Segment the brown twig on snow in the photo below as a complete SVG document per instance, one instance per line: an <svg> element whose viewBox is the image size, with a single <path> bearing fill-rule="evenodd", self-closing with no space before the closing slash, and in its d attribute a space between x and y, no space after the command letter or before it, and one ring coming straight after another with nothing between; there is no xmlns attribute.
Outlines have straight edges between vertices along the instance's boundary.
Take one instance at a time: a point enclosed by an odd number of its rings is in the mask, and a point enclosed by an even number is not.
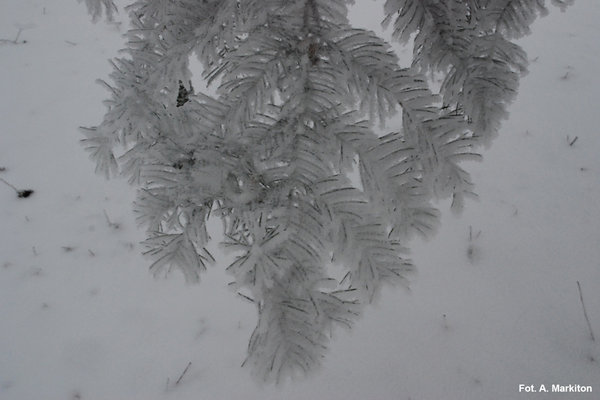
<svg viewBox="0 0 600 400"><path fill-rule="evenodd" d="M103 210L105 217L107 221L108 226L111 228L116 230L120 228L120 224L117 223L113 223L110 219L106 211L107 210Z"/></svg>
<svg viewBox="0 0 600 400"><path fill-rule="evenodd" d="M14 190L19 198L26 198L30 196L30 195L34 193L34 191L30 189L21 190L16 187L2 178L0 178L1 183L2 182Z"/></svg>
<svg viewBox="0 0 600 400"><path fill-rule="evenodd" d="M19 28L16 36L15 39L11 40L5 39L0 39L0 43L5 43L17 45L20 44L24 44L28 42L25 40L20 41L18 40L21 34L24 29L23 28Z"/></svg>
<svg viewBox="0 0 600 400"><path fill-rule="evenodd" d="M177 381L176 380L175 385L178 385L185 375L192 364L192 362L190 361L182 373L179 377Z"/></svg>
<svg viewBox="0 0 600 400"><path fill-rule="evenodd" d="M592 341L595 342L595 338L590 321L588 316L583 297L582 292L581 286L579 281L577 281L577 283L579 294L580 299L582 306L585 319L589 330L590 336Z"/></svg>

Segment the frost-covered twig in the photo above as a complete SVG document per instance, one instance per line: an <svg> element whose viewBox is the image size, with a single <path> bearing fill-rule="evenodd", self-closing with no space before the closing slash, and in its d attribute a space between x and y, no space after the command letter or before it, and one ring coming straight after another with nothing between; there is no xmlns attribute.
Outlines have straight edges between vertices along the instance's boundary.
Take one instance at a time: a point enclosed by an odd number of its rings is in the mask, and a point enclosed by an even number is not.
<svg viewBox="0 0 600 400"><path fill-rule="evenodd" d="M94 22L98 21L105 14L107 21L112 21L115 13L117 13L118 9L112 0L78 0L80 3L84 1L92 17Z"/></svg>
<svg viewBox="0 0 600 400"><path fill-rule="evenodd" d="M250 339L246 362L259 379L273 382L307 372L320 364L334 325L350 326L365 304L371 302L384 283L403 283L413 266L404 257L404 244L415 232L426 236L434 231L440 216L431 201L451 197L453 210L461 210L464 197L474 195L470 175L458 164L479 158L477 147L495 136L528 62L524 51L509 40L527 33L534 17L544 9L540 0L530 9L525 2L486 2L490 7L475 7L471 0L387 0L385 11L401 41L415 38L415 68L402 69L389 44L369 31L351 27L347 18L347 0L275 0L253 1L225 0L138 0L128 8L131 24L125 57L113 61L107 113L98 127L84 129L86 147L97 164L97 171L108 177L123 173L140 188L135 205L139 223L147 228L146 253L152 260L151 271L156 274L178 268L189 281L196 281L214 258L205 248L211 239L206 225L213 209L223 219L226 247L241 252L226 270L234 277L233 287L258 310L258 324ZM195 52L204 67L206 83L220 82L215 95L192 91L189 55ZM447 75L440 98L431 91L423 72L439 71ZM112 0L84 0L95 17L111 9ZM394 116L402 116L402 124L381 137L372 128L378 123L383 127ZM471 229L467 257L477 260L476 236ZM327 267L332 261L346 272L339 284ZM357 162L360 184L351 180ZM176 382L181 381L191 362Z"/></svg>

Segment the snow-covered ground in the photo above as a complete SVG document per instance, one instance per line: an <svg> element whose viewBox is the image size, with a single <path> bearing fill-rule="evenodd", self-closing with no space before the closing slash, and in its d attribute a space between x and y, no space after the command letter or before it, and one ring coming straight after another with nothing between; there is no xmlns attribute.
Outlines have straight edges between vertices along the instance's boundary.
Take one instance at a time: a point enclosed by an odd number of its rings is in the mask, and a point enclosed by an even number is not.
<svg viewBox="0 0 600 400"><path fill-rule="evenodd" d="M431 241L413 240L412 257L418 268L410 289L388 288L351 331L336 330L324 366L310 378L275 387L258 385L240 365L255 321L255 309L227 289L228 276L222 271L232 256L221 256L217 265L208 271L200 285L187 285L177 273L164 280L150 277L139 244L145 234L137 228L131 208L134 190L121 180L107 181L93 173L94 166L80 145L78 126L98 124L104 111L101 102L108 94L93 80L106 77L111 68L106 60L117 55L127 23L91 23L84 7L73 0L1 0L0 13L0 177L19 188L36 190L32 197L19 199L12 189L0 182L0 399L208 399L454 400L537 399L599 399L600 391L600 136L597 125L600 57L600 1L579 0L563 14L556 9L533 25L533 35L521 41L533 62L500 136L484 154L484 162L468 165L476 181L480 200L469 202L462 216L453 216L445 203L441 230ZM519 392L519 384L534 385L592 385L592 394L534 393ZM361 9L352 15L359 25L376 27L378 23L370 12L382 2L359 1ZM579 281L596 342L591 340L578 289ZM219 253L217 229L213 251Z"/></svg>

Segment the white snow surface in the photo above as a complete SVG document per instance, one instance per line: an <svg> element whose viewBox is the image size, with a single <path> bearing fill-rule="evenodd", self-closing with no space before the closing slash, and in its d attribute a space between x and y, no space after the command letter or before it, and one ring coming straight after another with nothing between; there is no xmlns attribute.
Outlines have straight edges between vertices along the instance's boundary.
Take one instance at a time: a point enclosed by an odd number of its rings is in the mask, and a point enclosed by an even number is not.
<svg viewBox="0 0 600 400"><path fill-rule="evenodd" d="M441 229L432 240L413 239L410 245L418 272L412 277L410 289L387 288L351 330L335 329L327 358L312 376L273 387L256 383L241 366L256 318L254 308L226 287L229 279L223 269L233 258L219 251L219 221L214 222L212 253L220 256L199 285L186 284L179 274L156 279L147 272L148 262L141 254L144 233L136 224L131 205L136 190L121 180L107 181L94 173L94 167L79 142L82 137L77 127L99 124L108 94L94 79L106 79L111 67L107 60L117 55L127 23L122 9L116 23L92 22L83 6L72 0L1 0L0 9L0 177L19 188L36 190L30 198L18 199L14 190L0 182L0 399L100 399L290 399L373 400L600 399L600 135L598 129L598 94L600 90L600 1L579 0L563 14L553 7L549 16L534 22L532 35L520 41L532 61L510 115L493 146L483 152L484 162L467 165L477 184L479 201L469 201L462 216L450 214L448 204L439 204L443 212ZM351 15L356 25L378 30L382 1L359 0ZM519 384L532 385L592 385L593 393L519 393ZM596 341L591 340L576 282L580 282L584 300ZM410 49L398 50L407 61Z"/></svg>

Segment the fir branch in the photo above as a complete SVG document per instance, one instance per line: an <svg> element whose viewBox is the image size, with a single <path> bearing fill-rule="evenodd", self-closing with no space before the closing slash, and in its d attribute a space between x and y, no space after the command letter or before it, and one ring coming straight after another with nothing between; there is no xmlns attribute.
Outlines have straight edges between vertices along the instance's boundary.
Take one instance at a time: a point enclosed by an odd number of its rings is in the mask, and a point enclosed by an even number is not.
<svg viewBox="0 0 600 400"><path fill-rule="evenodd" d="M98 21L105 14L108 21L112 21L114 13L117 13L118 11L116 6L112 0L85 0L86 5L91 16L94 22ZM78 0L79 3L83 2L84 0Z"/></svg>
<svg viewBox="0 0 600 400"><path fill-rule="evenodd" d="M479 158L478 147L489 142L506 113L506 106L516 93L519 75L528 65L523 51L506 39L505 28L516 22L523 28L531 18L519 22L509 14L525 0L504 2L387 0L387 22L394 20L396 37L403 41L415 33L414 68L402 69L388 44L373 33L348 26L346 0L206 0L138 0L128 7L132 28L127 34L125 56L114 61L105 116L98 127L84 129L84 142L101 172L110 177L120 170L140 188L135 205L138 221L148 229L147 254L152 260L151 273L165 273L178 268L189 281L197 281L208 263L216 261L206 247L210 239L206 225L211 214L222 218L227 248L241 252L227 269L234 279L233 285L257 307L259 322L250 340L246 362L260 378L275 382L297 373L308 373L321 362L333 325L350 326L363 305L373 299L385 283L403 283L413 267L403 256L403 243L415 233L430 234L438 224L438 211L430 205L434 198L452 197L454 209L461 209L463 198L472 194L472 181L460 163ZM216 97L192 90L189 56L197 54L209 82L220 82ZM395 132L379 137L370 128L401 111L403 123ZM440 97L432 93L422 72L440 71L446 74ZM333 261L347 273L344 279L334 284L326 265ZM348 177L358 167L362 183L354 185Z"/></svg>

